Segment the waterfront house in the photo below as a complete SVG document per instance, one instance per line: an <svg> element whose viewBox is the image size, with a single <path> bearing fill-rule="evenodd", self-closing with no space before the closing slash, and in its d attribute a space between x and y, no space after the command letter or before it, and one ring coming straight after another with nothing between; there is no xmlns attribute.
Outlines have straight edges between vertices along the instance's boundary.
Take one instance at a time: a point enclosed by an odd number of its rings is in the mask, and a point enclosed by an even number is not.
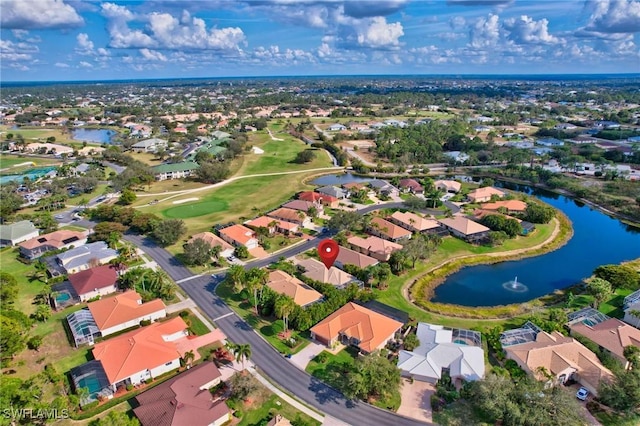
<svg viewBox="0 0 640 426"><path fill-rule="evenodd" d="M411 212L406 212L396 211L390 216L389 220L394 223L412 232L431 233L441 233L444 229L440 223L437 220L423 217Z"/></svg>
<svg viewBox="0 0 640 426"><path fill-rule="evenodd" d="M438 220L451 234L468 242L477 242L484 239L489 236L490 229L485 226L465 217L460 216L456 216L451 218L445 218Z"/></svg>
<svg viewBox="0 0 640 426"><path fill-rule="evenodd" d="M481 203L491 201L492 197L503 198L506 194L505 192L493 187L481 187L469 192L466 197L473 203Z"/></svg>

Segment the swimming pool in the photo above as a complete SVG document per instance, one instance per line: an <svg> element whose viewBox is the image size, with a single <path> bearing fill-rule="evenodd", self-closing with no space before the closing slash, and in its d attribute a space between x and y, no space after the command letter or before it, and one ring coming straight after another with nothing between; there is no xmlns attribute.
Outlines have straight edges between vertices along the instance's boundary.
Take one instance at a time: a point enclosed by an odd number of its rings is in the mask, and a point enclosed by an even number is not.
<svg viewBox="0 0 640 426"><path fill-rule="evenodd" d="M459 339L455 339L454 338L453 343L461 345L468 345L468 344L465 340Z"/></svg>
<svg viewBox="0 0 640 426"><path fill-rule="evenodd" d="M69 293L65 292L61 292L55 298L57 303L62 303L67 301L71 299L71 295Z"/></svg>

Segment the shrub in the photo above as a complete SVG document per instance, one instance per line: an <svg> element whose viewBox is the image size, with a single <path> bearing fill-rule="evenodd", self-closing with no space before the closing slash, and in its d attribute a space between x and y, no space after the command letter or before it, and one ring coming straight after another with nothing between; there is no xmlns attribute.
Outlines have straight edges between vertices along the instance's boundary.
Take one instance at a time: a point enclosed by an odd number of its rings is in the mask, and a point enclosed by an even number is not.
<svg viewBox="0 0 640 426"><path fill-rule="evenodd" d="M134 388L135 387L131 384L129 384L126 386L126 390L129 391L133 390Z"/></svg>
<svg viewBox="0 0 640 426"><path fill-rule="evenodd" d="M322 364L326 363L328 360L328 355L325 351L322 352L315 356L315 361Z"/></svg>

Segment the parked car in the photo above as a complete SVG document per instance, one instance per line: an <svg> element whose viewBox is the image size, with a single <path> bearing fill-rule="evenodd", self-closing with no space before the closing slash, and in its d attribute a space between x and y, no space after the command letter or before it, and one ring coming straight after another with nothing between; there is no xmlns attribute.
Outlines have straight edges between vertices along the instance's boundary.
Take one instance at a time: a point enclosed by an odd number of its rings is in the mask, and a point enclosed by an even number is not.
<svg viewBox="0 0 640 426"><path fill-rule="evenodd" d="M589 392L586 388L582 387L577 391L576 396L579 400L586 401L588 397L589 393Z"/></svg>

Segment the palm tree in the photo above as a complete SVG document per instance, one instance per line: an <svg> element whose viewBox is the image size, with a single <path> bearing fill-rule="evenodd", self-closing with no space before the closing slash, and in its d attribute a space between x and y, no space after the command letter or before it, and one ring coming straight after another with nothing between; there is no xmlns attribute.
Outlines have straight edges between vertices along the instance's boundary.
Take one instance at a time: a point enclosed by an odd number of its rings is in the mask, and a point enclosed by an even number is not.
<svg viewBox="0 0 640 426"><path fill-rule="evenodd" d="M264 286L268 281L268 274L266 270L257 268L253 268L246 274L248 275L247 280L248 287L253 291L255 312L258 316L258 291L262 292L261 291Z"/></svg>
<svg viewBox="0 0 640 426"><path fill-rule="evenodd" d="M288 318L290 314L294 311L296 305L292 298L285 295L282 295L277 298L274 308L277 316L283 319L284 325L284 333L286 334L288 330Z"/></svg>
<svg viewBox="0 0 640 426"><path fill-rule="evenodd" d="M229 269L227 273L227 277L233 285L235 291L241 291L244 287L244 283L246 275L246 271L242 266L238 265L232 265Z"/></svg>
<svg viewBox="0 0 640 426"><path fill-rule="evenodd" d="M237 362L242 362L243 370L245 367L245 362L251 357L252 353L250 344L239 344L235 346L233 351Z"/></svg>
<svg viewBox="0 0 640 426"><path fill-rule="evenodd" d="M33 275L33 279L41 280L39 279L43 278L44 279L44 283L47 284L48 282L48 269L45 263L41 261L37 261L34 265L35 270L34 271Z"/></svg>
<svg viewBox="0 0 640 426"><path fill-rule="evenodd" d="M215 258L217 262L222 251L222 246L218 245L216 245L211 248L211 256Z"/></svg>
<svg viewBox="0 0 640 426"><path fill-rule="evenodd" d="M193 350L191 350L186 352L185 352L182 358L186 366L191 366L191 363L194 361L195 357Z"/></svg>

